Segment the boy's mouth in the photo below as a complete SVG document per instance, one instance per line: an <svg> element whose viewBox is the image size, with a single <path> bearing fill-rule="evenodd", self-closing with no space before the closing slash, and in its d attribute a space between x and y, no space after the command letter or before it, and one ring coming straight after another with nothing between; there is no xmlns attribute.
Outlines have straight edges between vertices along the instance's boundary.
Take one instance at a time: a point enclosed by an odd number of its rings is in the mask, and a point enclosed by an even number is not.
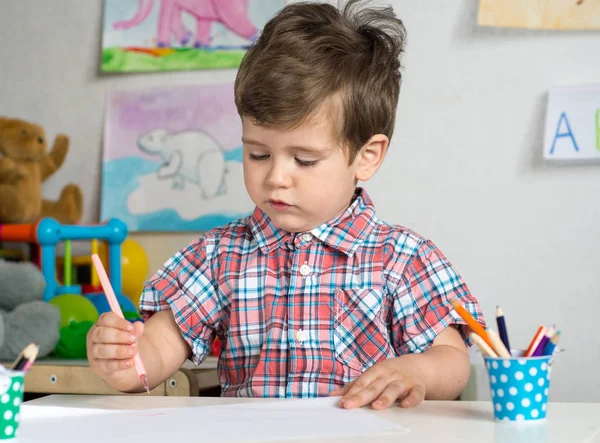
<svg viewBox="0 0 600 443"><path fill-rule="evenodd" d="M274 209L280 211L288 209L291 205L279 200L269 199L271 200L268 200L269 205Z"/></svg>

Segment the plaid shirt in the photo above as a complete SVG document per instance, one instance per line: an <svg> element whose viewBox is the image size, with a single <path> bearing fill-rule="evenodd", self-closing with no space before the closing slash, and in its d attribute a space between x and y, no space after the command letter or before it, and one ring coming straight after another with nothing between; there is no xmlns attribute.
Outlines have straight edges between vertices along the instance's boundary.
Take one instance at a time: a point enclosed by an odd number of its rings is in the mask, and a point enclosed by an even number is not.
<svg viewBox="0 0 600 443"><path fill-rule="evenodd" d="M266 397L311 397L327 395L332 389L345 385L374 364L388 358L427 350L437 335L449 325L464 323L450 305L449 300L457 297L483 326L484 320L478 304L461 278L439 250L428 240L403 227L389 225L377 219L373 204L365 191L358 188L353 202L346 211L330 222L303 233L290 233L275 227L263 211L256 208L252 215L209 232L173 256L146 285L140 303L142 315L147 319L155 311L171 309L185 339L191 347L194 362L199 365L208 354L215 336L222 342L218 371L223 396ZM461 325L462 338L469 344Z"/></svg>

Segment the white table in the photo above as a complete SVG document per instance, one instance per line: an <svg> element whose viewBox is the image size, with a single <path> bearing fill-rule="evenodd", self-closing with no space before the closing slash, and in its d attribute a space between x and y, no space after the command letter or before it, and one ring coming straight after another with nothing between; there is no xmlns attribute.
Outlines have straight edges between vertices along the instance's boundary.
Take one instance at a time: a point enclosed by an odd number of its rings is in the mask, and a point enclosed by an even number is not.
<svg viewBox="0 0 600 443"><path fill-rule="evenodd" d="M491 402L446 401L448 402L427 401L412 409L403 409L396 407L376 413L380 416L410 429L410 434L399 436L376 435L352 439L334 440L292 440L310 442L325 441L331 443L335 441L354 442L437 442L441 443L456 442L570 442L600 443L600 403L549 403L548 416L544 421L505 424L494 422ZM123 409L172 408L194 406L217 405L247 402L288 401L284 399L255 399L196 397L151 397L129 396L92 396L52 395L27 402L26 405L59 406L79 408ZM173 437L173 441L189 440L190 435L188 429L183 438ZM202 441L200 433L196 433L197 441Z"/></svg>

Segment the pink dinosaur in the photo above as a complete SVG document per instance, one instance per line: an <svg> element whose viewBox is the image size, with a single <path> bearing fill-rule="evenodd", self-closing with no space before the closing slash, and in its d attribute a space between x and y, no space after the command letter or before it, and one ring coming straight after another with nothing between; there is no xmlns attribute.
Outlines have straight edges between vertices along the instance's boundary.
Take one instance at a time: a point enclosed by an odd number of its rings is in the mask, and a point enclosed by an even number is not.
<svg viewBox="0 0 600 443"><path fill-rule="evenodd" d="M186 29L182 20L182 13L186 12L192 15L196 21L195 47L209 48L211 42L210 29L212 22L217 21L222 23L229 29L239 35L251 41L256 39L258 32L247 16L248 0L161 0L158 23L157 44L160 47L170 46L171 34L184 46L191 37L191 32ZM139 6L136 15L131 19L117 22L113 24L113 29L128 29L144 21L150 13L154 5L154 0L139 0Z"/></svg>

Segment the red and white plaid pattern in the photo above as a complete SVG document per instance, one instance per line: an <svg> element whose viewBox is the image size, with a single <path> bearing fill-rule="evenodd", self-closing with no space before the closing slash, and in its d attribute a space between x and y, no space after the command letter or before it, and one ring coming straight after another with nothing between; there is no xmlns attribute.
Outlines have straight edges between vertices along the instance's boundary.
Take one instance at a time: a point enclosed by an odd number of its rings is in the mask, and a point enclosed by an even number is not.
<svg viewBox="0 0 600 443"><path fill-rule="evenodd" d="M450 324L465 324L448 302L456 297L481 324L485 325L481 310L464 282L444 256L432 243L406 228L389 225L377 219L373 204L365 191L358 188L352 205L335 219L308 232L292 233L278 229L260 209L256 208L253 215L207 233L169 259L147 284L140 301L141 312L146 319L155 311L171 309L183 336L191 347L194 362L199 365L208 354L215 336L222 341L218 367L223 396L270 397L309 397L322 396L354 379L374 364L384 359L427 350L437 335Z"/></svg>

